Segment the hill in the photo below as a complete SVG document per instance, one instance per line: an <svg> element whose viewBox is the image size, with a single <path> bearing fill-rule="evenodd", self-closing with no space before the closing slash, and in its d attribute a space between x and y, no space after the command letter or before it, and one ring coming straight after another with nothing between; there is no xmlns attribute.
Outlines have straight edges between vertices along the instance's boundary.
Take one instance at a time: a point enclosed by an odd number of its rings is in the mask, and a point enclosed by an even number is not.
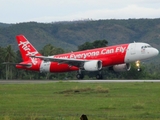
<svg viewBox="0 0 160 120"><path fill-rule="evenodd" d="M109 45L119 44L122 43L137 42L141 41L142 42L146 42L158 48L160 48L160 19L134 19L122 20L118 20L110 19L112 20L108 20L86 21L79 21L67 22L45 23L29 22L25 23L11 24L6 24L0 23L0 42L1 42L0 46L6 46L9 44L13 45L16 50L17 48L17 44L15 38L16 35L20 34L24 34L28 40L30 40L37 49L40 49L45 45L49 43L57 47L60 47L64 49L69 51L72 50L76 50L78 45L80 45L86 42L86 41L90 41L105 39L109 42Z"/></svg>

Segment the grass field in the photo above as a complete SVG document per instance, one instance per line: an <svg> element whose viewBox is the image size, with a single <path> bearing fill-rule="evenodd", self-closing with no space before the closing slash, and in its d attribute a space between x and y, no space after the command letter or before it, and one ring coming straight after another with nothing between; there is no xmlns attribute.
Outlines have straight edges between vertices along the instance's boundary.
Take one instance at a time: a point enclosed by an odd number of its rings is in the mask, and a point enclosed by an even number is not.
<svg viewBox="0 0 160 120"><path fill-rule="evenodd" d="M94 83L56 82L58 83L38 84L0 84L0 120L78 120L82 114L86 114L89 120L160 120L160 83Z"/></svg>

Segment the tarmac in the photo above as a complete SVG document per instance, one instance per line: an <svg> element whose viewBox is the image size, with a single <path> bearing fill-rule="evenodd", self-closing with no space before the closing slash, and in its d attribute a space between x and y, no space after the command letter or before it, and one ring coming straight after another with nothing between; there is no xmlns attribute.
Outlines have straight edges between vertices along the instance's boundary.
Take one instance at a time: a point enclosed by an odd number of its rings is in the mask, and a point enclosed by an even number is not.
<svg viewBox="0 0 160 120"><path fill-rule="evenodd" d="M160 82L160 80L0 80L0 84L45 84L49 83L62 82L73 82L88 83L122 83L137 82L152 82L150 83L155 82Z"/></svg>

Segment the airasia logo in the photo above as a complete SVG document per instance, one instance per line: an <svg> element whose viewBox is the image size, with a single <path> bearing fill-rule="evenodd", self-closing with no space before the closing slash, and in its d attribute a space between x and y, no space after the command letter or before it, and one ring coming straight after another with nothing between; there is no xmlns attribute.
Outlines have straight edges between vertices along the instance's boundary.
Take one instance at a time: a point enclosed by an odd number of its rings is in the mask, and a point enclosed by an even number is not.
<svg viewBox="0 0 160 120"><path fill-rule="evenodd" d="M22 50L27 52L25 53L22 52L22 54L26 54L26 56L34 56L39 52L35 50L34 49L33 47L33 51L31 47L32 47L29 42L30 41L24 41L26 42L19 41L21 42L17 45L21 46ZM30 57L30 59L35 66L37 63L38 63L37 58Z"/></svg>

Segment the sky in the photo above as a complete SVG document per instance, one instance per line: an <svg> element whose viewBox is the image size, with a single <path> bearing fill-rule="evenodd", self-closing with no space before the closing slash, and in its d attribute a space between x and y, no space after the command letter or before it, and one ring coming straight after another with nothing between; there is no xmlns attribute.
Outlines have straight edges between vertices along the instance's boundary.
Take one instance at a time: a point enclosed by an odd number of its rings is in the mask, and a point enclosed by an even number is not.
<svg viewBox="0 0 160 120"><path fill-rule="evenodd" d="M34 21L37 22L46 23L62 21L69 21L84 20L91 19L89 20L110 19L127 19L132 18L130 19L149 18L160 18L160 0L0 0L0 22L3 23L17 23Z"/></svg>

